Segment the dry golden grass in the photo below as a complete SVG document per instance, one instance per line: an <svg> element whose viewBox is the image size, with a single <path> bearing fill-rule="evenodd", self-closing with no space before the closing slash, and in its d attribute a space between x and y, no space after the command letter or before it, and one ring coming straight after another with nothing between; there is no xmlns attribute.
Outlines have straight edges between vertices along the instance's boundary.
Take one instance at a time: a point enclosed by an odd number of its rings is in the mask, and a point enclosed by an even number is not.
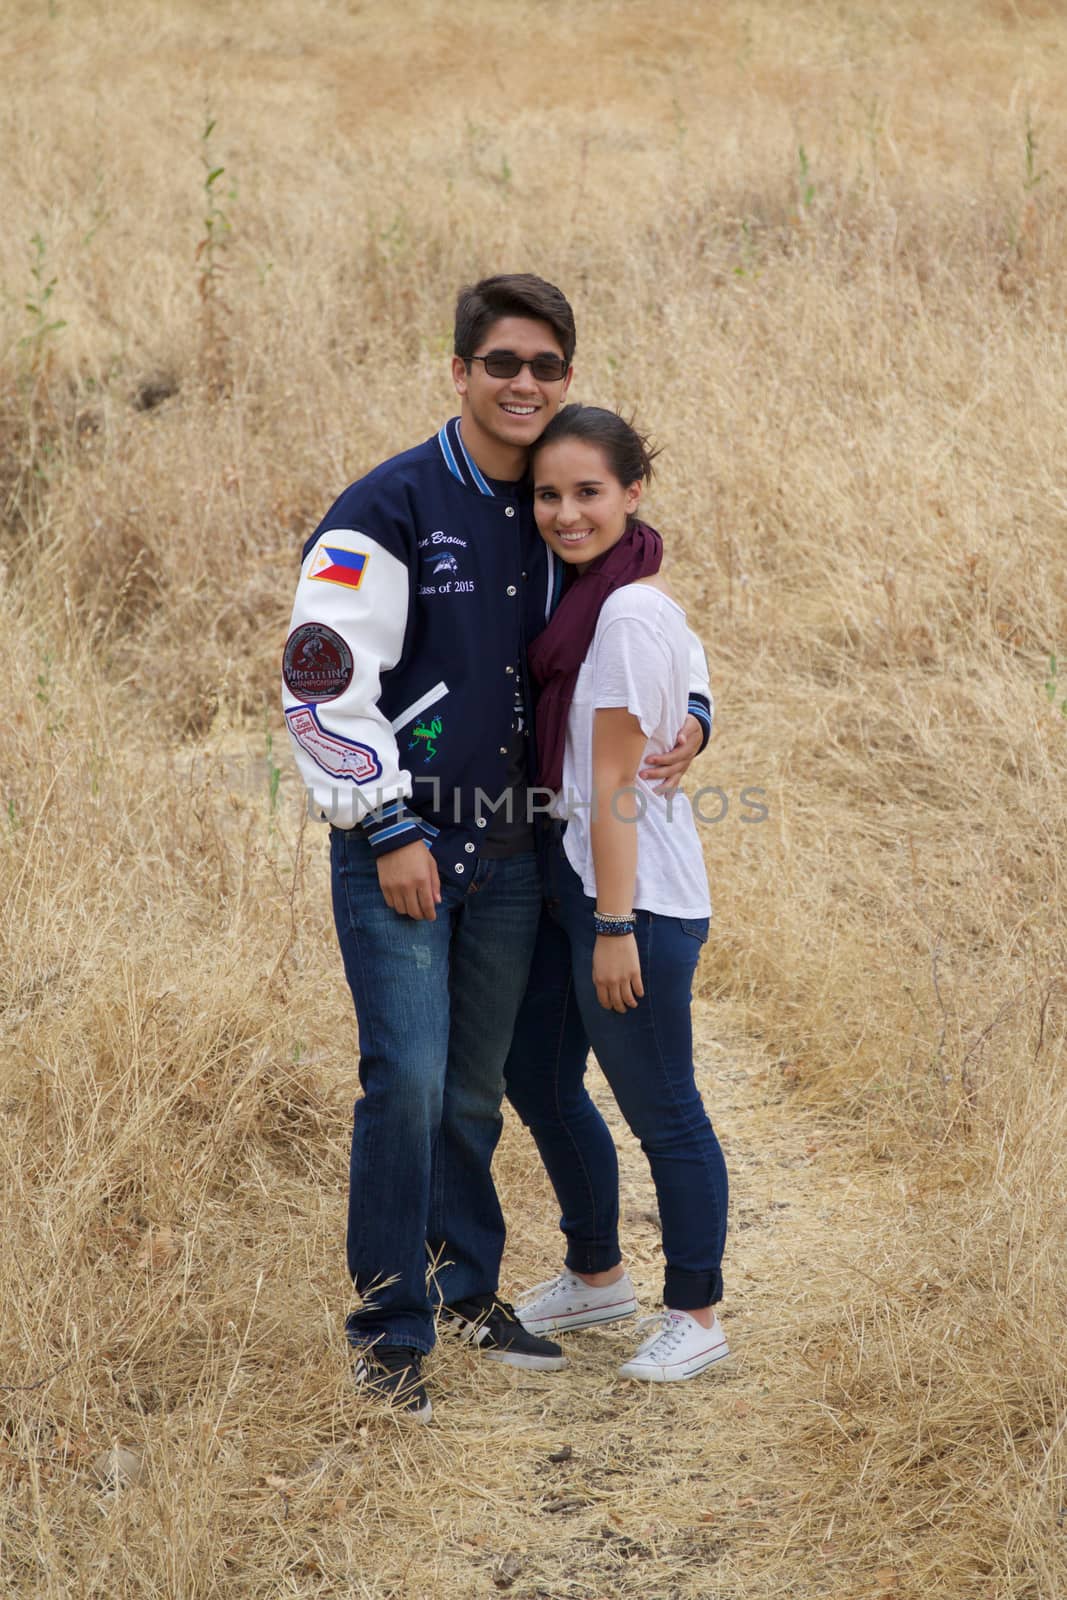
<svg viewBox="0 0 1067 1600"><path fill-rule="evenodd" d="M0 1027L0 1588L36 1600L233 1596L626 1600L1058 1600L1067 1590L1065 1137L1067 664L1048 693L1050 654L1067 658L1065 66L1067 9L1053 0L872 4L542 4L147 4L8 1L0 34L3 232L0 236L0 601L7 679L0 747ZM438 1421L415 1435L354 1401L337 1335L348 1296L340 1247L356 1034L329 918L321 834L303 823L277 714L274 677L302 540L335 492L374 461L428 434L451 408L446 360L455 287L486 270L535 269L566 287L579 317L577 397L637 408L667 446L652 508L718 685L719 732L693 777L727 792L731 811L704 834L718 916L697 1004L702 1084L727 1148L735 1193L725 1311L737 1361L680 1393L642 1394L614 1377L626 1332L579 1335L570 1372L554 1380L492 1369L448 1348L433 1357ZM523 1131L509 1121L497 1168L510 1221L508 1285L552 1271L559 1247L548 1192ZM624 1139L626 1236L648 1307L660 1275L648 1176ZM219 166L216 270L205 279L206 161ZM741 822L743 787L766 789L768 822Z"/></svg>

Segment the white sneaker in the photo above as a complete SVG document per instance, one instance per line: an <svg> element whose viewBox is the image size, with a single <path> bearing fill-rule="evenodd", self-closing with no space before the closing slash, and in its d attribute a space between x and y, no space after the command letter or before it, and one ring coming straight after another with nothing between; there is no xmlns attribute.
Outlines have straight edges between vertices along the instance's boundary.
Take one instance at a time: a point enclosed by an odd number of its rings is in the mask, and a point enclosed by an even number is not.
<svg viewBox="0 0 1067 1600"><path fill-rule="evenodd" d="M655 1326L631 1359L620 1367L620 1375L654 1382L687 1380L730 1355L728 1344L716 1316L710 1329L706 1329L685 1311L667 1310L655 1316L643 1319L638 1328Z"/></svg>
<svg viewBox="0 0 1067 1600"><path fill-rule="evenodd" d="M632 1315L638 1307L630 1276L626 1273L614 1283L598 1287L590 1286L569 1270L564 1270L558 1277L536 1286L526 1292L516 1304L516 1312L524 1327L531 1333L562 1332L617 1320Z"/></svg>

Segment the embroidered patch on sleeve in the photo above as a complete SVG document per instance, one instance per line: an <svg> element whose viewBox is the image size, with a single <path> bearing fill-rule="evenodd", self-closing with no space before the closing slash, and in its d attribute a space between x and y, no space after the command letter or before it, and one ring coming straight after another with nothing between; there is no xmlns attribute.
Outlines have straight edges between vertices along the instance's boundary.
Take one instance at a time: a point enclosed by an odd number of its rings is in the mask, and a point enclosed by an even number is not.
<svg viewBox="0 0 1067 1600"><path fill-rule="evenodd" d="M371 747L329 731L322 727L314 707L305 705L291 708L286 713L287 722L293 737L319 767L332 777L362 784L381 777L382 767L376 751Z"/></svg>
<svg viewBox="0 0 1067 1600"><path fill-rule="evenodd" d="M355 590L360 588L369 560L369 555L322 543L313 557L308 570L308 578L336 584Z"/></svg>
<svg viewBox="0 0 1067 1600"><path fill-rule="evenodd" d="M337 698L348 688L353 676L353 656L348 644L335 630L321 623L307 622L294 629L286 642L283 659L283 679L286 686L295 697L305 702L326 702Z"/></svg>

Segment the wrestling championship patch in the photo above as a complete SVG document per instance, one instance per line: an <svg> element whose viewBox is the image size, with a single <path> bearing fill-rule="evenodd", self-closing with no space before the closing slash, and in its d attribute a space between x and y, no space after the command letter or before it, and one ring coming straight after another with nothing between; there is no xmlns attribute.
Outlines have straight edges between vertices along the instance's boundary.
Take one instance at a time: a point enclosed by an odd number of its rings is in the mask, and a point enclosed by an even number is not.
<svg viewBox="0 0 1067 1600"><path fill-rule="evenodd" d="M304 705L289 709L285 714L289 728L294 738L319 767L332 777L362 784L378 778L382 775L382 767L376 752L370 747L324 729L313 706Z"/></svg>
<svg viewBox="0 0 1067 1600"><path fill-rule="evenodd" d="M339 634L325 624L309 622L295 628L286 642L283 659L283 680L290 692L301 701L318 703L336 699L347 689L353 678L353 658L349 646Z"/></svg>

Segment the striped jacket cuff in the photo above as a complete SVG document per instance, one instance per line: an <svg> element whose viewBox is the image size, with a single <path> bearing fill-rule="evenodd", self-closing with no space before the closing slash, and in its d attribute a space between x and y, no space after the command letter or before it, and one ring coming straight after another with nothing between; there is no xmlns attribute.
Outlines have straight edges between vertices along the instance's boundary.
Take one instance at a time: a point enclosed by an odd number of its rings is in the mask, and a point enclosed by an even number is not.
<svg viewBox="0 0 1067 1600"><path fill-rule="evenodd" d="M712 717L709 703L704 697L696 695L690 695L687 708L688 713L696 718L700 723L703 730L700 751L705 749L710 738L712 725Z"/></svg>
<svg viewBox="0 0 1067 1600"><path fill-rule="evenodd" d="M424 832L416 815L407 809L404 799L400 798L389 803L369 814L362 822L363 832L376 855L383 855L425 838Z"/></svg>

